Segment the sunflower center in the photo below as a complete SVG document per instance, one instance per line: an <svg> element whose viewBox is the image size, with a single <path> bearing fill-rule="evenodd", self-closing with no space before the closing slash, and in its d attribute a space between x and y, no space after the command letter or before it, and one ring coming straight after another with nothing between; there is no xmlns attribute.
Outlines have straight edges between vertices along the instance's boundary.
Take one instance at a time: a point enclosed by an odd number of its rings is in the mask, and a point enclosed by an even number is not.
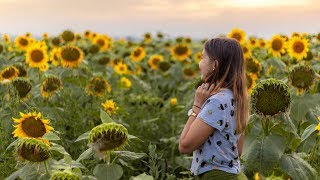
<svg viewBox="0 0 320 180"><path fill-rule="evenodd" d="M237 33L233 33L235 34L232 34L232 38L234 38L238 40L239 41L240 41L242 37L241 34Z"/></svg>
<svg viewBox="0 0 320 180"><path fill-rule="evenodd" d="M31 52L31 58L33 62L41 62L43 60L44 56L42 51L38 50L35 50Z"/></svg>
<svg viewBox="0 0 320 180"><path fill-rule="evenodd" d="M124 71L126 69L122 66L121 65L119 69L121 70L119 71Z"/></svg>
<svg viewBox="0 0 320 180"><path fill-rule="evenodd" d="M272 42L272 49L276 51L278 51L282 49L283 43L280 39L274 39Z"/></svg>
<svg viewBox="0 0 320 180"><path fill-rule="evenodd" d="M175 53L178 55L183 55L187 53L188 49L186 46L179 46L175 49Z"/></svg>
<svg viewBox="0 0 320 180"><path fill-rule="evenodd" d="M243 53L245 54L249 51L247 47L243 47Z"/></svg>
<svg viewBox="0 0 320 180"><path fill-rule="evenodd" d="M253 45L255 45L256 41L255 40L251 40L250 43Z"/></svg>
<svg viewBox="0 0 320 180"><path fill-rule="evenodd" d="M293 48L296 53L300 53L304 51L305 48L303 43L299 41L297 43L296 41L293 45Z"/></svg>
<svg viewBox="0 0 320 180"><path fill-rule="evenodd" d="M22 46L27 46L28 44L28 40L24 38L21 38L19 42Z"/></svg>
<svg viewBox="0 0 320 180"><path fill-rule="evenodd" d="M2 73L3 78L7 79L10 78L15 75L16 72L14 68L10 68L5 71L4 71L3 75Z"/></svg>
<svg viewBox="0 0 320 180"><path fill-rule="evenodd" d="M42 88L46 91L55 91L60 88L62 84L60 80L55 78L49 78L45 84L44 88Z"/></svg>
<svg viewBox="0 0 320 180"><path fill-rule="evenodd" d="M22 127L23 131L29 136L32 137L41 137L46 133L46 129L44 124L41 120L36 117L28 117L30 118L26 118L22 123Z"/></svg>
<svg viewBox="0 0 320 180"><path fill-rule="evenodd" d="M105 45L105 41L103 39L99 39L98 38L97 43L100 47L103 47Z"/></svg>
<svg viewBox="0 0 320 180"><path fill-rule="evenodd" d="M67 49L63 49L61 52L61 55L64 60L72 62L77 61L78 61L78 60L80 57L80 53L77 49L73 48L65 48Z"/></svg>
<svg viewBox="0 0 320 180"><path fill-rule="evenodd" d="M184 69L183 73L187 76L193 76L194 73L193 72L191 69L187 68L188 69Z"/></svg>
<svg viewBox="0 0 320 180"><path fill-rule="evenodd" d="M102 80L98 80L94 82L94 91L99 93L104 91L106 88L106 83Z"/></svg>
<svg viewBox="0 0 320 180"><path fill-rule="evenodd" d="M142 52L141 49L138 49L134 51L134 56L136 57L140 56L141 52Z"/></svg>
<svg viewBox="0 0 320 180"><path fill-rule="evenodd" d="M154 58L152 61L154 65L155 63L155 65L159 63L158 62L161 60L158 58Z"/></svg>

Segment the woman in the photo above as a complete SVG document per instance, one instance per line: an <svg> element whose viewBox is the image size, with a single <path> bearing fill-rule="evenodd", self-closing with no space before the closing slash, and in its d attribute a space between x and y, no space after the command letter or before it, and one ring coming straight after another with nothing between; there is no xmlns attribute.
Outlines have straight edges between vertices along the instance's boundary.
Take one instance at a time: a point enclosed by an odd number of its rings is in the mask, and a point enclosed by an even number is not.
<svg viewBox="0 0 320 180"><path fill-rule="evenodd" d="M193 105L188 114L189 118L181 134L179 141L179 151L182 153L189 153L193 152L193 158L191 168L191 173L195 175L195 179L247 179L243 172L240 171L240 159L244 138L244 132L249 114L248 105L248 97L246 84L245 65L242 49L240 45L235 39L225 38L215 38L207 41L204 45L203 56L199 64L201 74L201 78L205 83L198 87L196 91Z"/></svg>

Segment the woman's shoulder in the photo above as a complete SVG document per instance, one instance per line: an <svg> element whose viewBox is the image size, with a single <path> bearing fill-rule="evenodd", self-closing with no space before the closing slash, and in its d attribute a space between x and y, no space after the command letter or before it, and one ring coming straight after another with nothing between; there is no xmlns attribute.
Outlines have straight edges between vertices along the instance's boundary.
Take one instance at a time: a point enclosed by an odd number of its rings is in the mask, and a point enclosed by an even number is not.
<svg viewBox="0 0 320 180"><path fill-rule="evenodd" d="M211 101L216 101L221 103L225 103L230 101L230 100L234 98L232 90L225 88L226 89L222 89L218 92L214 94L210 97L207 99Z"/></svg>

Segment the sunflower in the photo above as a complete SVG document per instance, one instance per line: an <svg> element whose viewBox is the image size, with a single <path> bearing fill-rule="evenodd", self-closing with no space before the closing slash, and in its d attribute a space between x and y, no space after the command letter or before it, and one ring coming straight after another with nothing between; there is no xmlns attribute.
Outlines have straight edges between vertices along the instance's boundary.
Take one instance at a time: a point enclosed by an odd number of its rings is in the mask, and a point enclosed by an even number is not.
<svg viewBox="0 0 320 180"><path fill-rule="evenodd" d="M46 98L49 97L53 96L54 93L58 91L62 88L62 83L60 79L54 76L52 76L47 78L42 82L41 87L41 92L42 96Z"/></svg>
<svg viewBox="0 0 320 180"><path fill-rule="evenodd" d="M11 42L10 36L6 34L2 36L4 37L3 38L6 44L10 44Z"/></svg>
<svg viewBox="0 0 320 180"><path fill-rule="evenodd" d="M42 37L44 40L49 38L49 37L48 33L43 33Z"/></svg>
<svg viewBox="0 0 320 180"><path fill-rule="evenodd" d="M251 48L255 48L259 46L258 41L255 37L251 37L250 36L249 41L248 43Z"/></svg>
<svg viewBox="0 0 320 180"><path fill-rule="evenodd" d="M23 137L27 137L40 138L45 134L53 130L53 127L49 126L49 120L47 119L43 119L41 113L31 112L33 113L30 112L26 114L20 112L20 116L22 116L18 119L16 118L12 118L16 124L14 127L16 128L13 132L14 137L19 137L19 138Z"/></svg>
<svg viewBox="0 0 320 180"><path fill-rule="evenodd" d="M19 70L14 66L9 66L5 68L1 71L0 76L1 80L3 83L8 82L13 79L17 77L18 77L19 73Z"/></svg>
<svg viewBox="0 0 320 180"><path fill-rule="evenodd" d="M102 65L106 65L109 64L110 60L111 61L110 57L106 56L103 56L98 59L98 64Z"/></svg>
<svg viewBox="0 0 320 180"><path fill-rule="evenodd" d="M24 137L20 139L19 139L16 147L17 153L23 160L26 160L32 162L42 162L47 160L50 156L50 146L45 142L42 140L37 139L33 138Z"/></svg>
<svg viewBox="0 0 320 180"><path fill-rule="evenodd" d="M150 33L145 33L144 36L144 42L148 44L152 41L152 37Z"/></svg>
<svg viewBox="0 0 320 180"><path fill-rule="evenodd" d="M132 84L130 80L125 77L122 77L120 80L120 86L123 88L127 89L131 88Z"/></svg>
<svg viewBox="0 0 320 180"><path fill-rule="evenodd" d="M298 94L300 94L304 91L308 89L314 84L316 77L315 71L309 66L305 65L297 65L293 67L292 68L289 73L289 76L290 84L295 87L298 88Z"/></svg>
<svg viewBox="0 0 320 180"><path fill-rule="evenodd" d="M38 67L41 72L44 72L48 70L49 69L49 65L50 64L46 63L44 64L39 67Z"/></svg>
<svg viewBox="0 0 320 180"><path fill-rule="evenodd" d="M245 59L250 58L252 55L252 51L250 46L246 44L243 44L241 45L243 53Z"/></svg>
<svg viewBox="0 0 320 180"><path fill-rule="evenodd" d="M317 42L320 43L320 32L316 34L318 35L315 36Z"/></svg>
<svg viewBox="0 0 320 180"><path fill-rule="evenodd" d="M237 40L240 44L244 43L246 39L246 33L241 29L236 28L232 29L230 33L227 35L229 38L233 38Z"/></svg>
<svg viewBox="0 0 320 180"><path fill-rule="evenodd" d="M273 116L279 113L279 112L283 112L285 113L289 109L291 102L291 98L289 88L285 83L280 80L272 79L268 79L264 80L261 80L253 89L251 95L251 107L257 115L258 114L264 116Z"/></svg>
<svg viewBox="0 0 320 180"><path fill-rule="evenodd" d="M128 66L124 63L121 61L117 63L114 67L114 71L118 74L120 75L127 74L128 70Z"/></svg>
<svg viewBox="0 0 320 180"><path fill-rule="evenodd" d="M264 39L262 38L261 37L258 41L258 45L260 49L262 49L266 47L266 43Z"/></svg>
<svg viewBox="0 0 320 180"><path fill-rule="evenodd" d="M60 58L61 52L60 53L61 49L56 47L57 48L53 48L50 53L50 55L49 62L53 64L54 66L58 66L60 63L61 56Z"/></svg>
<svg viewBox="0 0 320 180"><path fill-rule="evenodd" d="M292 32L291 37L291 38L296 37L301 37L300 33L296 32Z"/></svg>
<svg viewBox="0 0 320 180"><path fill-rule="evenodd" d="M166 61L161 61L158 65L159 69L163 72L164 72L168 71L171 67L171 66L170 62Z"/></svg>
<svg viewBox="0 0 320 180"><path fill-rule="evenodd" d="M150 56L150 57L148 61L148 64L151 68L155 70L158 69L158 63L162 61L163 60L163 56L161 55L154 55Z"/></svg>
<svg viewBox="0 0 320 180"><path fill-rule="evenodd" d="M26 64L27 62L30 67L40 67L44 65L45 64L47 64L48 60L48 55L46 49L47 48L40 43L35 43L29 47L26 52Z"/></svg>
<svg viewBox="0 0 320 180"><path fill-rule="evenodd" d="M21 77L26 77L27 75L27 71L24 65L20 64L14 64L13 66L17 68L19 72L18 71L18 76Z"/></svg>
<svg viewBox="0 0 320 180"><path fill-rule="evenodd" d="M271 40L268 43L269 53L273 55L275 57L280 57L281 55L281 53L285 53L285 51L286 43L285 38L284 38L279 35L274 35L276 36L273 36Z"/></svg>
<svg viewBox="0 0 320 180"><path fill-rule="evenodd" d="M91 35L91 31L90 30L86 30L85 32L84 30L83 36L88 39L89 39Z"/></svg>
<svg viewBox="0 0 320 180"><path fill-rule="evenodd" d="M184 76L184 78L189 79L195 76L195 72L193 68L191 66L188 66L184 67L182 71Z"/></svg>
<svg viewBox="0 0 320 180"><path fill-rule="evenodd" d="M30 38L23 36L17 36L15 39L14 43L16 47L18 50L22 50L23 51L27 49L31 42L30 43Z"/></svg>
<svg viewBox="0 0 320 180"><path fill-rule="evenodd" d="M71 42L75 40L75 35L72 31L68 30L65 30L61 35L62 39L66 42Z"/></svg>
<svg viewBox="0 0 320 180"><path fill-rule="evenodd" d="M96 36L93 40L93 44L99 45L98 46L100 51L106 50L110 50L112 47L112 39L109 37L105 35L100 35Z"/></svg>
<svg viewBox="0 0 320 180"><path fill-rule="evenodd" d="M0 44L0 55L2 53L4 49L3 45Z"/></svg>
<svg viewBox="0 0 320 180"><path fill-rule="evenodd" d="M128 132L126 128L123 125L115 123L111 122L113 123L104 123L95 127L90 131L89 138L89 143L92 143L93 149L97 151L98 152L112 151L118 149L119 149L127 144L128 140Z"/></svg>
<svg viewBox="0 0 320 180"><path fill-rule="evenodd" d="M13 88L19 96L20 99L24 99L27 98L28 95L32 88L32 85L29 79L23 78L15 78L15 79L11 81L11 86L12 84Z"/></svg>
<svg viewBox="0 0 320 180"><path fill-rule="evenodd" d="M55 47L59 47L61 42L61 41L60 37L55 37L51 39L51 44Z"/></svg>
<svg viewBox="0 0 320 180"><path fill-rule="evenodd" d="M105 112L106 112L110 115L112 114L116 114L118 109L119 109L119 108L113 100L107 100L103 103L101 103L102 106Z"/></svg>
<svg viewBox="0 0 320 180"><path fill-rule="evenodd" d="M195 62L199 63L202 59L202 52L200 51L194 54L194 56Z"/></svg>
<svg viewBox="0 0 320 180"><path fill-rule="evenodd" d="M130 55L131 60L135 61L133 62L138 62L142 61L145 56L146 56L146 52L144 48L142 47L137 47L133 49Z"/></svg>
<svg viewBox="0 0 320 180"><path fill-rule="evenodd" d="M81 62L82 62L83 58L83 51L79 48L75 46L63 46L60 51L61 63L63 67L72 68L78 67Z"/></svg>
<svg viewBox="0 0 320 180"><path fill-rule="evenodd" d="M288 45L287 49L290 57L292 58L296 58L297 60L301 60L307 56L307 53L309 50L310 43L309 42L307 39L304 39L298 36L295 36L291 38L288 44Z"/></svg>
<svg viewBox="0 0 320 180"><path fill-rule="evenodd" d="M246 73L246 82L248 90L248 93L251 94L252 90L256 84L257 76L255 74L251 73Z"/></svg>
<svg viewBox="0 0 320 180"><path fill-rule="evenodd" d="M183 39L186 44L188 44L192 43L192 39L190 37L186 37Z"/></svg>
<svg viewBox="0 0 320 180"><path fill-rule="evenodd" d="M79 180L83 178L78 177L80 176L76 174L70 171L71 172L67 171L57 171L53 173L50 179L51 180Z"/></svg>
<svg viewBox="0 0 320 180"><path fill-rule="evenodd" d="M190 48L185 44L178 44L172 48L171 51L171 55L176 59L180 61L183 61L184 60L191 55L192 52Z"/></svg>
<svg viewBox="0 0 320 180"><path fill-rule="evenodd" d="M246 61L246 68L247 72L253 73L259 76L262 69L262 65L261 64L257 59L251 58L247 58Z"/></svg>
<svg viewBox="0 0 320 180"><path fill-rule="evenodd" d="M177 98L171 98L170 101L170 105L172 106L176 106L177 104Z"/></svg>
<svg viewBox="0 0 320 180"><path fill-rule="evenodd" d="M111 92L111 87L108 82L104 79L100 77L93 77L90 81L86 88L88 94L91 95L96 95L101 97L104 96L106 91L109 92Z"/></svg>

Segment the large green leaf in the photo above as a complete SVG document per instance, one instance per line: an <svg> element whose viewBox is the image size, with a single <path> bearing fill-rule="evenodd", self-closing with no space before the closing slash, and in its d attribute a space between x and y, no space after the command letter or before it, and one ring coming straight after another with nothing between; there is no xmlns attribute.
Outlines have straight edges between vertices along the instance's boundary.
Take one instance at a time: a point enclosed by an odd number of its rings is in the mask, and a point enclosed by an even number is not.
<svg viewBox="0 0 320 180"><path fill-rule="evenodd" d="M57 141L61 139L53 132L49 132L45 134L44 134L43 138L48 140L51 141Z"/></svg>
<svg viewBox="0 0 320 180"><path fill-rule="evenodd" d="M317 177L317 173L311 166L311 165L297 155L295 154L283 154L280 160L280 165L281 169L293 178L293 179L298 180L315 180Z"/></svg>
<svg viewBox="0 0 320 180"><path fill-rule="evenodd" d="M107 114L104 110L100 109L100 118L103 124L104 123L109 123L113 122L113 121L109 115L108 116L108 112Z"/></svg>
<svg viewBox="0 0 320 180"><path fill-rule="evenodd" d="M94 153L92 148L90 148L88 149L82 153L76 161L79 162L82 160L84 160L90 158Z"/></svg>
<svg viewBox="0 0 320 180"><path fill-rule="evenodd" d="M247 154L247 162L246 162L249 168L250 169L256 172L260 172L264 175L269 175L273 170L273 169L277 167L279 163L279 160L283 154L285 149L285 145L284 141L286 141L281 136L275 135L271 135L264 137L261 139L255 139L249 147Z"/></svg>
<svg viewBox="0 0 320 180"><path fill-rule="evenodd" d="M83 140L89 139L89 137L90 131L87 132L79 136L75 141L76 142Z"/></svg>
<svg viewBox="0 0 320 180"><path fill-rule="evenodd" d="M301 137L301 140L302 142L308 138L312 133L316 131L317 124L316 126L316 124L312 124L306 128L303 133Z"/></svg>
<svg viewBox="0 0 320 180"><path fill-rule="evenodd" d="M96 180L116 180L120 179L123 174L123 170L121 166L117 164L99 164L94 168L93 172L94 176L98 179Z"/></svg>

